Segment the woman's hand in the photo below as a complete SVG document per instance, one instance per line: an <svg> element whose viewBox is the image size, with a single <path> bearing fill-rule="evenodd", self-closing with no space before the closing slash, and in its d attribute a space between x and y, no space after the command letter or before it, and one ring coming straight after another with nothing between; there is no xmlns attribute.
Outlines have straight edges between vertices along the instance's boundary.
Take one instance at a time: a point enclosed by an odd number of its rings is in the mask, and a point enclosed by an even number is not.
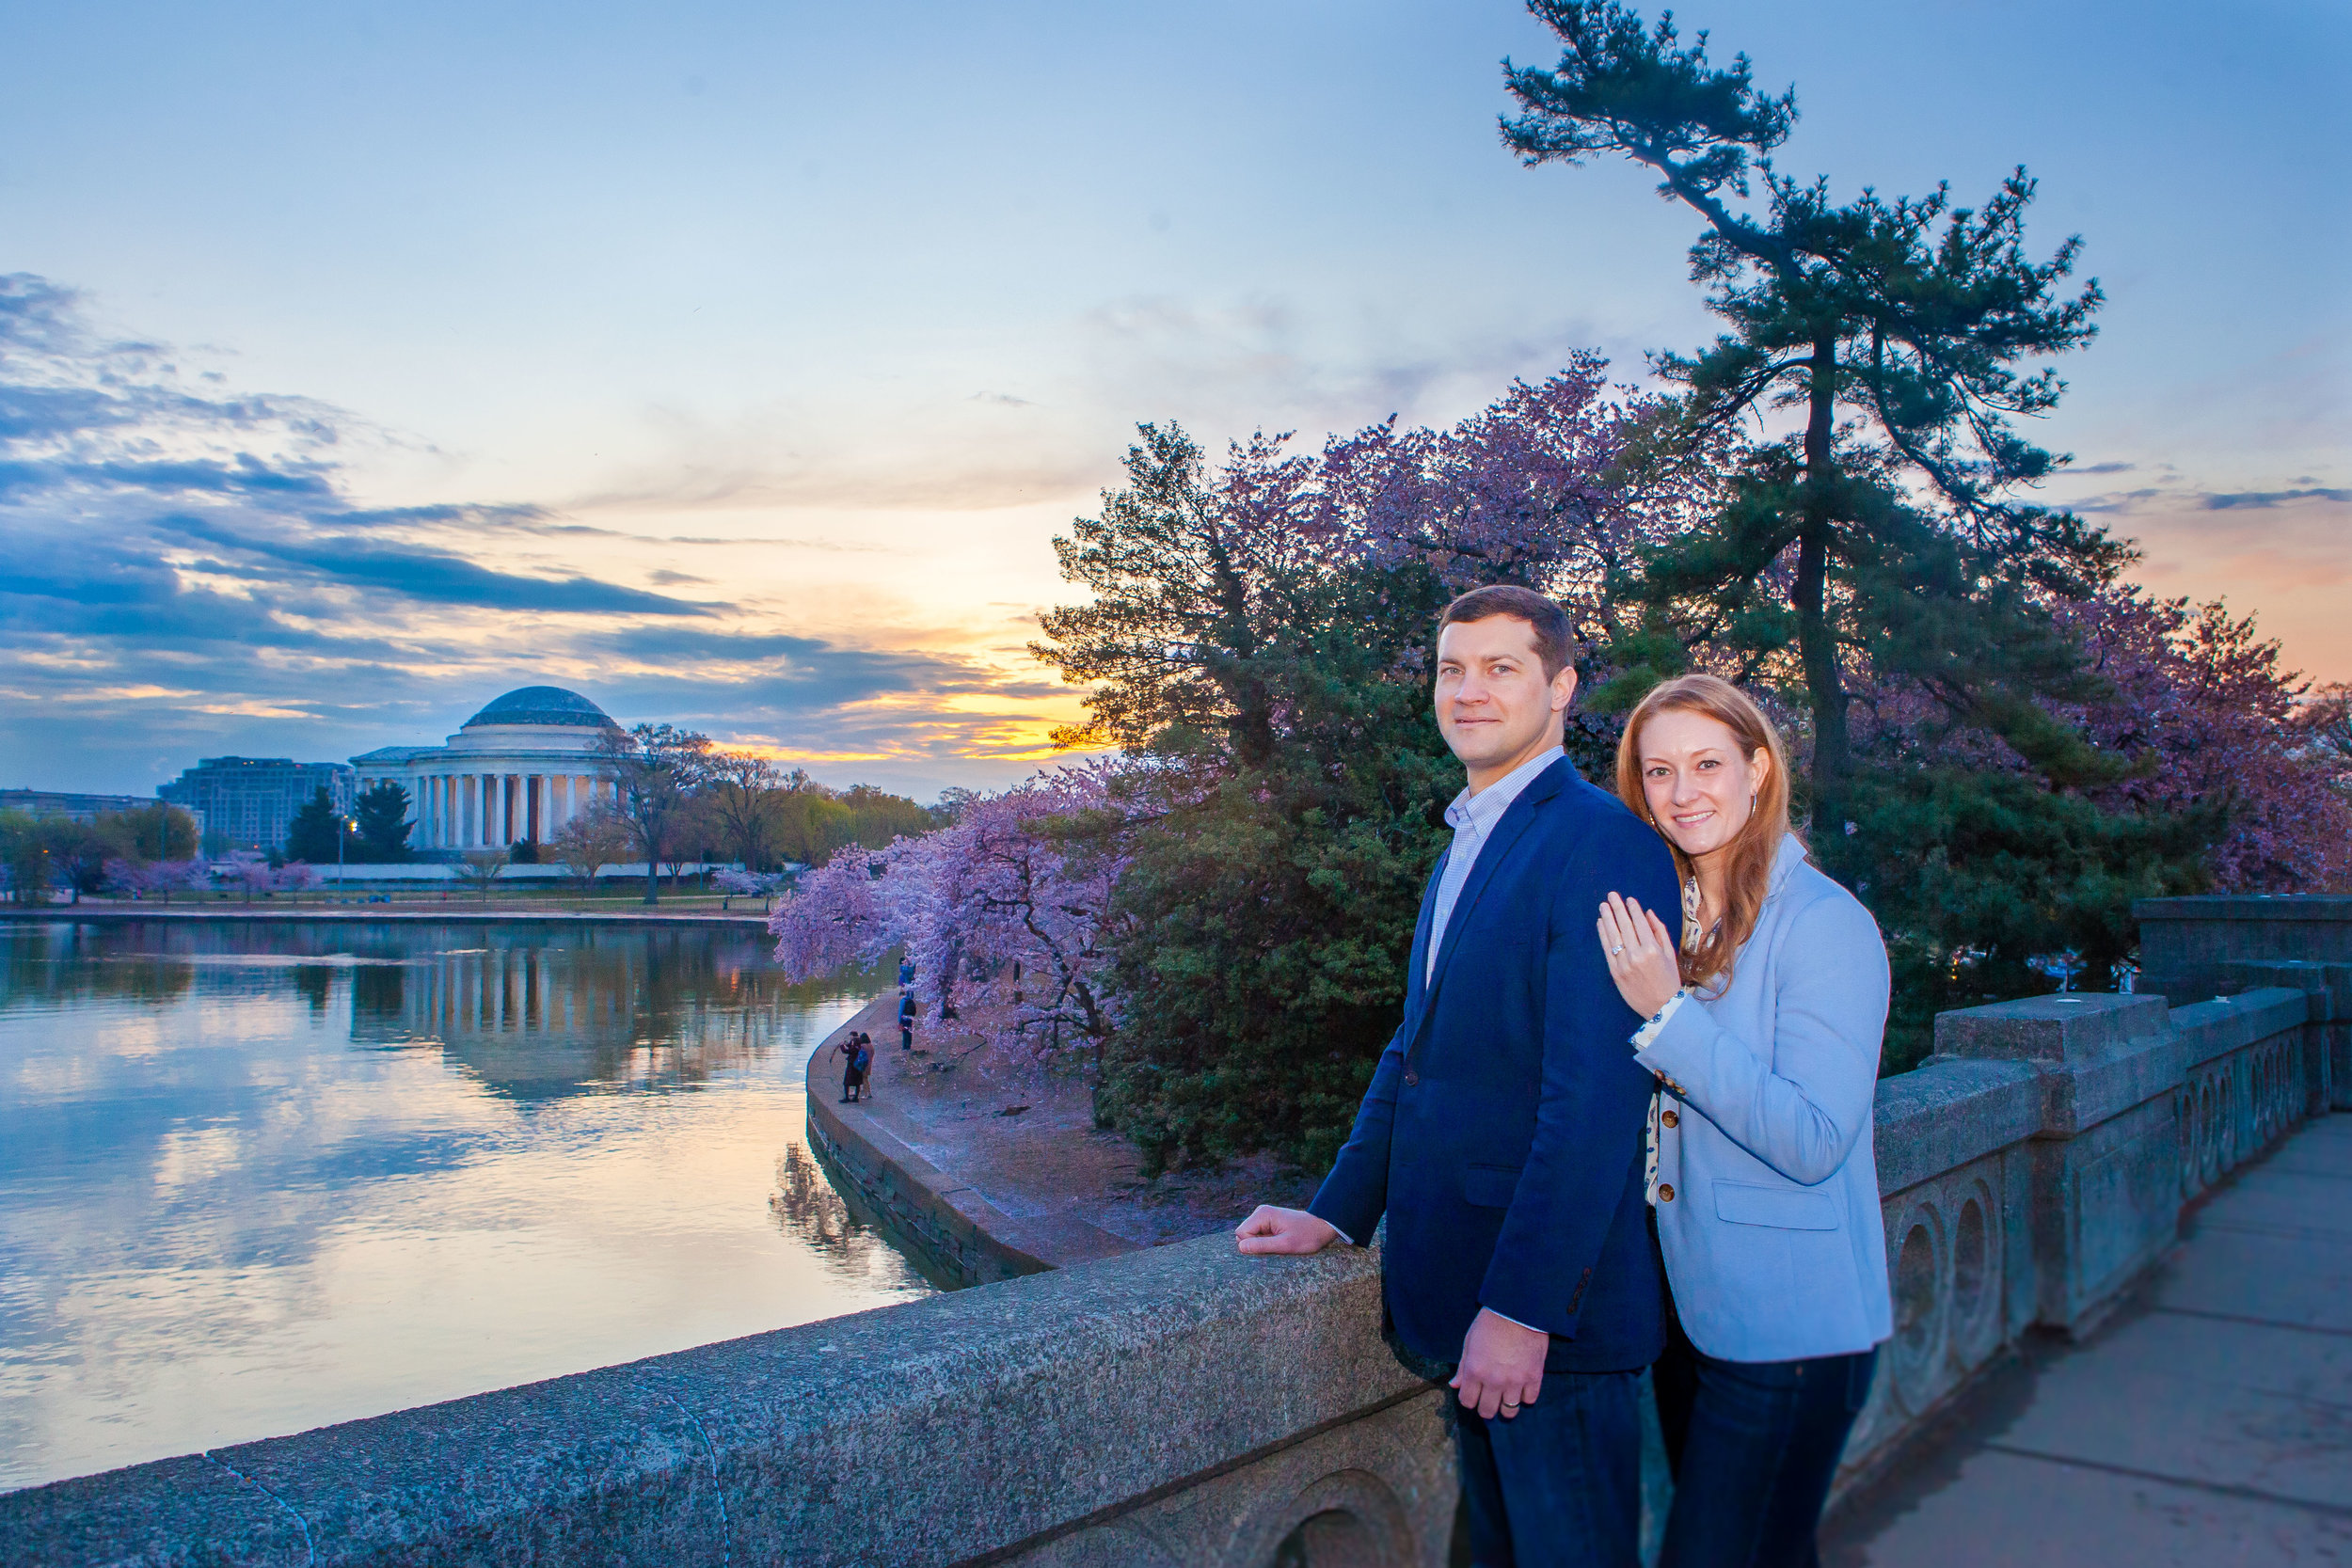
<svg viewBox="0 0 2352 1568"><path fill-rule="evenodd" d="M1677 943L1656 913L1644 910L1637 901L1613 893L1599 910L1597 930L1610 972L1623 998L1645 1020L1658 1012L1681 986Z"/></svg>

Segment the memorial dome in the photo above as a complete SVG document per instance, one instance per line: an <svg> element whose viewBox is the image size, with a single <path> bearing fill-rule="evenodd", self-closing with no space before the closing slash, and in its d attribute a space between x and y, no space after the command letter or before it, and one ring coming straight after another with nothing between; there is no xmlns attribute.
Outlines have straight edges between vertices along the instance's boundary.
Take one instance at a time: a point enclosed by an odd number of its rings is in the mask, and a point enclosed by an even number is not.
<svg viewBox="0 0 2352 1568"><path fill-rule="evenodd" d="M514 689L499 696L465 722L464 728L490 725L537 725L601 728L613 726L613 721L594 702L571 690L547 686L535 686Z"/></svg>

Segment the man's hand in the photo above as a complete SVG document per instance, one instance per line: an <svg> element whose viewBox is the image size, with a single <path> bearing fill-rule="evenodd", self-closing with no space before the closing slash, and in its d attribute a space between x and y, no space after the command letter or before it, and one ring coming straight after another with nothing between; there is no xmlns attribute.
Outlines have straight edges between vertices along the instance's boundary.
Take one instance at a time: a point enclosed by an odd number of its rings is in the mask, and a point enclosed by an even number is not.
<svg viewBox="0 0 2352 1568"><path fill-rule="evenodd" d="M1539 1397L1550 1335L1528 1328L1482 1308L1466 1336L1460 1365L1450 1383L1464 1408L1474 1408L1481 1418L1514 1418L1522 1404L1533 1404Z"/></svg>
<svg viewBox="0 0 2352 1568"><path fill-rule="evenodd" d="M1330 1224L1306 1211L1261 1204L1237 1228L1238 1249L1244 1255L1311 1255L1341 1237Z"/></svg>

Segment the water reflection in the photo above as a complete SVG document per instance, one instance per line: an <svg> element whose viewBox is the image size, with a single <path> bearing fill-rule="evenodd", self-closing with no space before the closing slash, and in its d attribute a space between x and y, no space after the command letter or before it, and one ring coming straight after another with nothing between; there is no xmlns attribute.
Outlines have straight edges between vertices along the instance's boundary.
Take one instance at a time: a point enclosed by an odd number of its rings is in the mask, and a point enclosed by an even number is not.
<svg viewBox="0 0 2352 1568"><path fill-rule="evenodd" d="M854 1277L868 1272L877 1249L885 1245L873 1229L855 1218L841 1195L831 1185L814 1159L799 1142L792 1142L776 1164L776 1190L768 1200L779 1227L826 1259L835 1270Z"/></svg>
<svg viewBox="0 0 2352 1568"><path fill-rule="evenodd" d="M756 933L479 926L0 926L0 1488L339 1419L856 1309L927 1290L916 1272L850 1213L797 1141L806 1118L800 1080L809 1050L877 989L870 977L802 989L784 985Z"/></svg>
<svg viewBox="0 0 2352 1568"><path fill-rule="evenodd" d="M374 1045L431 1044L492 1091L522 1101L630 1088L690 1087L763 1058L779 1041L776 998L789 987L732 939L714 941L687 933L653 932L637 941L594 931L564 945L518 945L511 941L433 952L397 968L362 969L355 974L353 1038Z"/></svg>

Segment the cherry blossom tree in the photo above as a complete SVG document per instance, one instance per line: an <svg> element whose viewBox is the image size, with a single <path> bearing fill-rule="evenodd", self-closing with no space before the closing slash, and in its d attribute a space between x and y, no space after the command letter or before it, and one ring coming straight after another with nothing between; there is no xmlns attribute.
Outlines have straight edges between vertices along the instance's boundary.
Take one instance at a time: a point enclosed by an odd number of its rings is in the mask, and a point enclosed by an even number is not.
<svg viewBox="0 0 2352 1568"><path fill-rule="evenodd" d="M1003 793L971 798L952 825L874 850L849 846L800 881L771 916L779 961L795 980L815 977L901 948L915 966L921 996L936 1010L953 1009L960 1031L1000 1061L1041 1066L1073 1052L1096 1053L1116 1024L1116 1013L1104 986L1113 895L1125 862L1119 842L1136 810L1132 766L1101 761L1047 770Z"/></svg>
<svg viewBox="0 0 2352 1568"><path fill-rule="evenodd" d="M204 887L209 881L209 870L201 861L141 861L119 858L106 862L105 874L107 883L119 893L141 899L153 895L167 904L172 892Z"/></svg>
<svg viewBox="0 0 2352 1568"><path fill-rule="evenodd" d="M731 898L736 895L763 897L763 909L786 879L784 874L749 872L729 867L721 869L712 874L711 881L725 896L723 900L723 910L731 908Z"/></svg>
<svg viewBox="0 0 2352 1568"><path fill-rule="evenodd" d="M2337 796L2352 802L2352 682L2338 681L2322 684L2303 694L2290 721L2297 736L2297 755L2326 772Z"/></svg>
<svg viewBox="0 0 2352 1568"><path fill-rule="evenodd" d="M2107 809L2153 813L2214 812L2220 831L2203 857L2217 890L2289 894L2342 887L2352 871L2352 807L2330 785L2340 762L2310 747L2312 706L2299 703L2306 684L2280 664L2280 644L2259 635L2252 616L2233 617L2222 603L2194 604L2186 597L2164 599L2124 585L2059 613L2083 641L2091 667L2112 685L2112 696L2068 713L2100 747L2137 763L2125 778L2090 791Z"/></svg>
<svg viewBox="0 0 2352 1568"><path fill-rule="evenodd" d="M270 884L272 891L293 893L298 904L300 893L316 889L321 885L322 878L317 867L304 861L290 861L276 869Z"/></svg>
<svg viewBox="0 0 2352 1568"><path fill-rule="evenodd" d="M231 852L225 863L228 879L241 889L244 902L250 903L257 894L266 894L274 890L276 874L266 856L256 850L243 849Z"/></svg>
<svg viewBox="0 0 2352 1568"><path fill-rule="evenodd" d="M1537 383L1516 382L1497 402L1451 428L1399 428L1394 420L1327 443L1319 478L1327 531L1373 568L1426 565L1451 594L1499 581L1523 582L1561 600L1587 646L1613 641L1629 629L1610 592L1613 578L1636 565L1636 551L1687 530L1720 500L1721 438L1675 450L1656 440L1667 405L1608 382L1605 359L1581 352L1560 372Z"/></svg>

